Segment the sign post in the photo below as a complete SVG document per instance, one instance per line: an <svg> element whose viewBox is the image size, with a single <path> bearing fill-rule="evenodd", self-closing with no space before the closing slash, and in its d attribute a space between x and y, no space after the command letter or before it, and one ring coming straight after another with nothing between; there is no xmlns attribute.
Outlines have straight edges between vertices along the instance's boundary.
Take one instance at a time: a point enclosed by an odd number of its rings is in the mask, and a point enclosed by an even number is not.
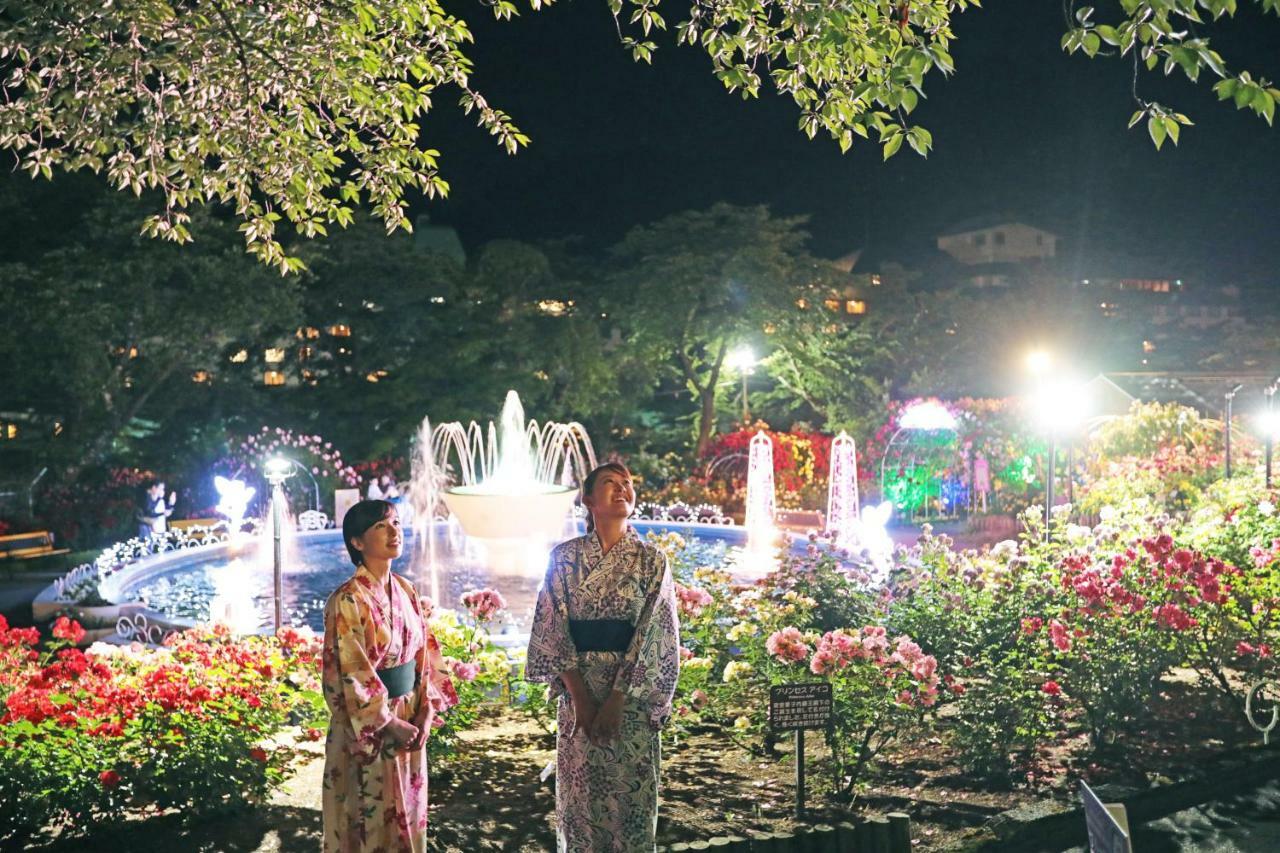
<svg viewBox="0 0 1280 853"><path fill-rule="evenodd" d="M774 685L770 689L769 721L770 729L776 732L794 730L795 742L796 791L796 819L803 819L805 808L804 731L810 729L827 729L831 721L833 704L831 684L827 682L812 682Z"/></svg>
<svg viewBox="0 0 1280 853"><path fill-rule="evenodd" d="M1086 782L1080 780L1080 792L1085 814L1091 853L1132 853L1132 849L1124 805L1103 804Z"/></svg>

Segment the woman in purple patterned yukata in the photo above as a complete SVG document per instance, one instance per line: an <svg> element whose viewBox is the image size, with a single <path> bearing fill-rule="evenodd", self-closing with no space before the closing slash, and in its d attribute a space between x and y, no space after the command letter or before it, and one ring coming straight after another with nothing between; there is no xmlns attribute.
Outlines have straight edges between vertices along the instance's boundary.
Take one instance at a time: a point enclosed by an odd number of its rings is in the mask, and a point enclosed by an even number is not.
<svg viewBox="0 0 1280 853"><path fill-rule="evenodd" d="M636 504L631 473L620 463L607 463L591 471L583 483L582 502L589 514L588 534L556 546L537 600L527 655L526 679L551 683L552 694L559 696L556 779L557 847L563 853L647 853L655 848L660 762L660 729L669 716L679 668L678 622L673 580L664 553L642 540L627 522Z"/></svg>
<svg viewBox="0 0 1280 853"><path fill-rule="evenodd" d="M343 519L343 536L356 572L332 594L324 609L325 634L322 661L322 688L331 715L322 788L324 853L424 853L428 813L428 775L426 741L439 713L457 703L457 695L445 668L438 643L427 625L428 608L409 582L391 572L391 564L403 549L403 535L395 506L384 500L365 500L353 505Z"/></svg>

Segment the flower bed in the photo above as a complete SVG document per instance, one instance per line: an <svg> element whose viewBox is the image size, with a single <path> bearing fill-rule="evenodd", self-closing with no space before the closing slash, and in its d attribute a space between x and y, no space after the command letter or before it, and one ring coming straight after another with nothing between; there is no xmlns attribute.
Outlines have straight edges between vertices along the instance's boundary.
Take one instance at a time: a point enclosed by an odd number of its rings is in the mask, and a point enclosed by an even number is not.
<svg viewBox="0 0 1280 853"><path fill-rule="evenodd" d="M63 617L54 624L52 642L40 652L36 629L13 629L0 619L0 744L6 759L0 766L0 840L8 842L51 829L74 835L120 819L128 812L177 809L194 816L259 802L283 779L290 752L274 742L290 723L308 722L312 736L318 736L317 640L306 633L286 630L277 638L232 638L225 630L193 631L172 635L162 647L152 648L93 645L86 652L74 647L84 636L80 625Z"/></svg>

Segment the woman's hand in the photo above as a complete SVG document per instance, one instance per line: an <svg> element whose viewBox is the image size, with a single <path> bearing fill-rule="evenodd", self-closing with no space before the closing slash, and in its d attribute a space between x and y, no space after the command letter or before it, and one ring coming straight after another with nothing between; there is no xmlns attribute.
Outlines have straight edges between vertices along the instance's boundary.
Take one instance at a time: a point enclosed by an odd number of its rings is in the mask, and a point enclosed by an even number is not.
<svg viewBox="0 0 1280 853"><path fill-rule="evenodd" d="M614 689L596 713L590 733L591 740L598 746L602 746L618 737L620 729L623 705L625 700L624 693Z"/></svg>
<svg viewBox="0 0 1280 853"><path fill-rule="evenodd" d="M393 747L400 748L408 745L419 736L419 728L412 723L398 718L393 718L383 729L384 742Z"/></svg>
<svg viewBox="0 0 1280 853"><path fill-rule="evenodd" d="M573 702L575 714L575 730L581 733L584 737L591 738L594 723L598 713L598 707L593 699L584 690L582 695L574 696Z"/></svg>
<svg viewBox="0 0 1280 853"><path fill-rule="evenodd" d="M414 718L413 723L418 729L418 733L406 746L409 751L416 751L421 749L425 746L434 723L435 711L428 702L423 710Z"/></svg>

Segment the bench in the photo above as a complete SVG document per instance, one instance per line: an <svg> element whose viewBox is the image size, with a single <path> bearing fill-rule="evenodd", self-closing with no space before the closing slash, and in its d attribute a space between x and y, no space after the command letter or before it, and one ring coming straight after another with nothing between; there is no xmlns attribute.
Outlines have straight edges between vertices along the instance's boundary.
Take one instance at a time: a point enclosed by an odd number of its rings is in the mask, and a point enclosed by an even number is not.
<svg viewBox="0 0 1280 853"><path fill-rule="evenodd" d="M169 520L168 525L169 530L186 531L189 538L203 543L208 535L208 530L224 522L219 518L195 518L191 519ZM201 528L196 530L192 528Z"/></svg>
<svg viewBox="0 0 1280 853"><path fill-rule="evenodd" d="M812 510L776 510L775 515L775 525L779 528L785 530L804 532L812 530L821 530L825 527L823 515L820 511Z"/></svg>
<svg viewBox="0 0 1280 853"><path fill-rule="evenodd" d="M25 533L0 536L0 560L7 559L27 559L66 554L70 552L70 548L55 548L54 537L50 531L32 531Z"/></svg>

